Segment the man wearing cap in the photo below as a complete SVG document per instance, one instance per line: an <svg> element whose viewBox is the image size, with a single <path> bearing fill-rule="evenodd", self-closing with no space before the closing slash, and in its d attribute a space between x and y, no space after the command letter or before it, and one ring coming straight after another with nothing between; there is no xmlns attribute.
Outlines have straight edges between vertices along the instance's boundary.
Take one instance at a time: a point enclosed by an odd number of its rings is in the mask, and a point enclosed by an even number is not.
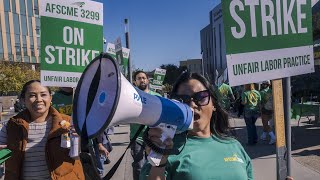
<svg viewBox="0 0 320 180"><path fill-rule="evenodd" d="M269 80L267 81L263 81L261 85L262 90L260 91L261 97L261 115L263 127L263 132L260 138L262 139L260 140L267 140L267 135L271 136L270 137L269 145L270 144L274 144L276 140L276 138L274 134L270 125L269 126L269 121L272 120L273 116L273 104L272 89L270 88L271 84Z"/></svg>

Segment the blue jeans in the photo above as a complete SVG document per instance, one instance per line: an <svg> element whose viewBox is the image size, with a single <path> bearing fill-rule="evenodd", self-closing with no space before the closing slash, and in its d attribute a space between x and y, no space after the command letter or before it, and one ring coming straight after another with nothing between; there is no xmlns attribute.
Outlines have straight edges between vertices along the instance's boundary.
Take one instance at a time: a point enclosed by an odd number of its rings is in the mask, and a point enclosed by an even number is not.
<svg viewBox="0 0 320 180"><path fill-rule="evenodd" d="M95 152L97 165L97 169L99 173L99 175L103 175L104 170L104 166L103 168L105 158L104 157L100 155L99 150L97 145L95 145Z"/></svg>
<svg viewBox="0 0 320 180"><path fill-rule="evenodd" d="M98 171L100 176L102 176L104 172L104 167L103 167L105 159L104 157L100 155L99 159L97 160L100 160L96 163L98 164L97 167Z"/></svg>
<svg viewBox="0 0 320 180"><path fill-rule="evenodd" d="M256 126L255 124L258 117L258 113L256 112L245 111L244 116L245 121L247 129L248 144L256 144L257 142L258 137L257 133Z"/></svg>

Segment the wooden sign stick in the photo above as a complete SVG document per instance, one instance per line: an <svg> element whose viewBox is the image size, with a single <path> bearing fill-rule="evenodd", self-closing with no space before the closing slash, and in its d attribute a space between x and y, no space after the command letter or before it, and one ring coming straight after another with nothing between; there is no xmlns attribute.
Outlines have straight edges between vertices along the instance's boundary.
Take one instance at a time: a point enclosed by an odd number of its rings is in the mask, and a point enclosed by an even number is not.
<svg viewBox="0 0 320 180"><path fill-rule="evenodd" d="M283 93L282 83L282 79L272 80L273 101L274 117L275 130L276 136L276 143L277 163L277 180L285 180L287 175L287 166L285 154L286 154L286 146L285 133L284 114Z"/></svg>

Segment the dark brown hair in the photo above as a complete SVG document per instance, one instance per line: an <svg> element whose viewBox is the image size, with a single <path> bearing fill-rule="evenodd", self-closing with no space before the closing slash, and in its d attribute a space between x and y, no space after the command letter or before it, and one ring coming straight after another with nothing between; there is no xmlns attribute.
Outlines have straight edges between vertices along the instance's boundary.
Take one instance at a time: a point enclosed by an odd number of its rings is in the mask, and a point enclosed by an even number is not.
<svg viewBox="0 0 320 180"><path fill-rule="evenodd" d="M31 84L36 82L41 83L39 80L31 80L27 82L23 85L23 86L22 90L20 94L20 99L24 99L25 97L26 91L27 93L28 88ZM45 86L43 86L47 88L50 94L52 94L51 89L49 87Z"/></svg>
<svg viewBox="0 0 320 180"><path fill-rule="evenodd" d="M141 70L139 70L135 72L134 75L134 80L136 80L136 76L141 73L144 73L146 75L147 79L148 77L147 73Z"/></svg>
<svg viewBox="0 0 320 180"><path fill-rule="evenodd" d="M189 80L194 79L199 81L203 84L206 89L208 89L213 100L213 104L216 109L217 110L213 112L210 123L210 131L215 135L220 138L228 137L229 135L229 127L228 115L225 110L222 109L218 102L218 96L217 91L214 90L214 88L205 77L197 73L195 73L185 72L179 76L176 82L173 87L172 93L170 94L174 95L177 93L178 89L182 83L188 82Z"/></svg>

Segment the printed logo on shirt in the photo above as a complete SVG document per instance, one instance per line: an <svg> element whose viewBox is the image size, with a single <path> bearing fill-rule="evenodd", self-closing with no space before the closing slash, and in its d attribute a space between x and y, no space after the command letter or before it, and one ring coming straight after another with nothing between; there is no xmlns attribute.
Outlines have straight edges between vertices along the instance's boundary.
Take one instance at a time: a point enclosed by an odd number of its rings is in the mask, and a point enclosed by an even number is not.
<svg viewBox="0 0 320 180"><path fill-rule="evenodd" d="M258 100L258 99L257 95L253 92L251 91L249 95L249 101L252 105L257 106Z"/></svg>
<svg viewBox="0 0 320 180"><path fill-rule="evenodd" d="M227 96L228 94L228 89L226 88L220 88L219 90L221 95L223 96Z"/></svg>
<svg viewBox="0 0 320 180"><path fill-rule="evenodd" d="M224 160L226 162L237 162L244 163L244 161L239 157L238 157L236 153L235 154L234 153L232 157L225 157Z"/></svg>

